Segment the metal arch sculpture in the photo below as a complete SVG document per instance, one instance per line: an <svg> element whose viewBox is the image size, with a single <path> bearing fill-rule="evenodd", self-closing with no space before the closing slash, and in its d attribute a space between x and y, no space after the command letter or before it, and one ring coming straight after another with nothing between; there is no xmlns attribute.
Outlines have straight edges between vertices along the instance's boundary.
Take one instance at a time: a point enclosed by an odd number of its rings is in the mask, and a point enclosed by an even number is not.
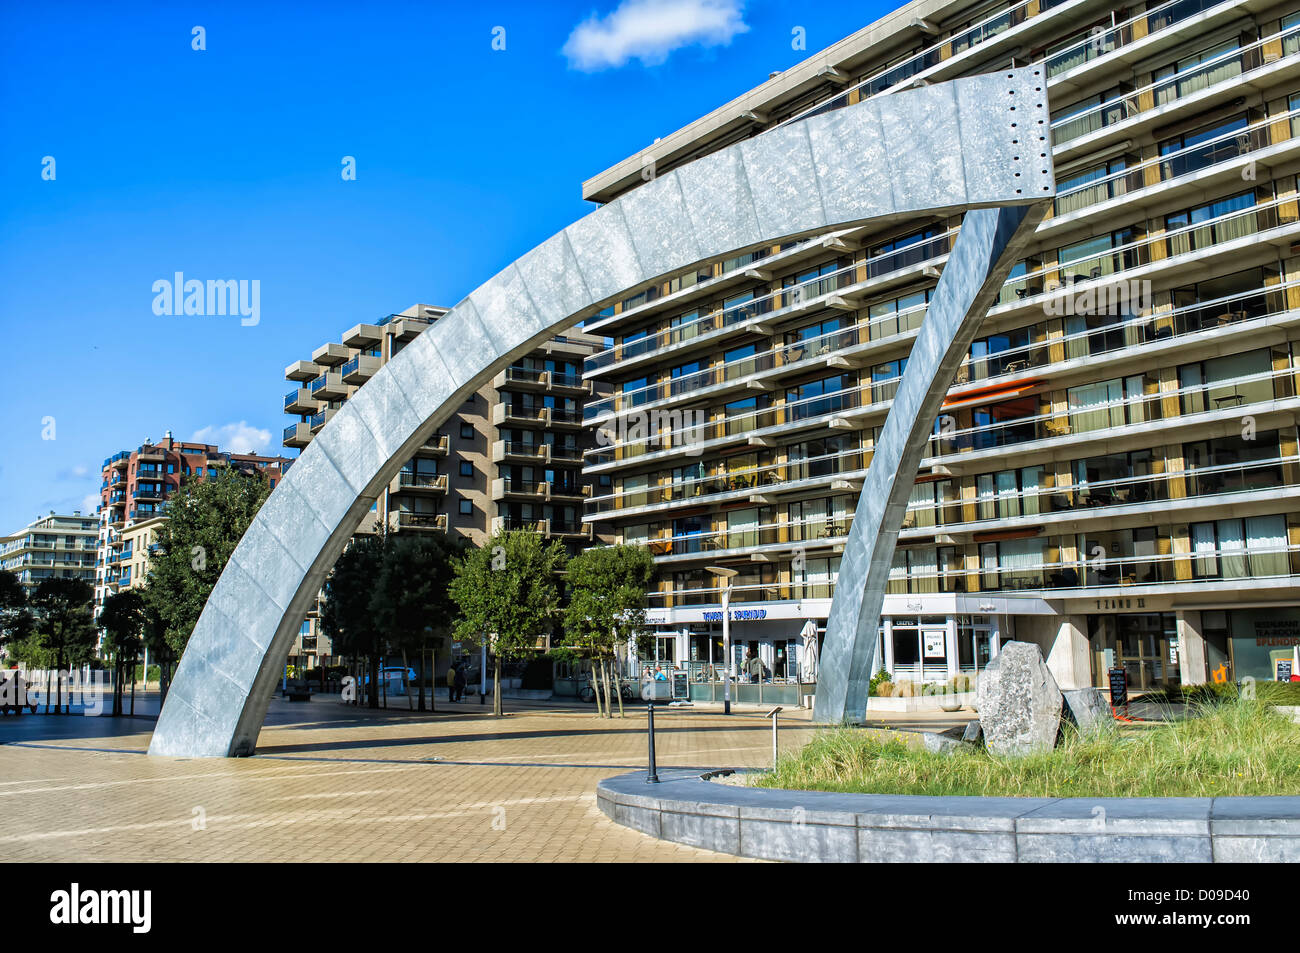
<svg viewBox="0 0 1300 953"><path fill-rule="evenodd" d="M281 666L311 601L361 519L407 459L484 383L546 339L598 313L604 304L702 261L837 229L925 214L968 212L933 299L874 459L905 468L867 483L862 499L846 548L822 665L826 688L818 693L818 719L838 722L864 706L873 646L880 595L845 592L848 579L871 584L888 567L919 453L960 356L1023 243L1054 193L1045 80L1040 67L1027 67L899 92L779 127L671 171L587 215L520 258L468 296L385 365L326 424L274 490L235 549L197 622L152 736L149 754L198 757L252 755Z"/></svg>

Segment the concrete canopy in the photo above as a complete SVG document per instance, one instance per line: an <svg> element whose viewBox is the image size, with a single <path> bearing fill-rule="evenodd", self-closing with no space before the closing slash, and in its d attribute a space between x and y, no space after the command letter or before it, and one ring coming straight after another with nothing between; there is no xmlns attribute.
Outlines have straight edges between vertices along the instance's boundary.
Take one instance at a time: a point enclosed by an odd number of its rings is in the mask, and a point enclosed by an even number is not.
<svg viewBox="0 0 1300 953"><path fill-rule="evenodd" d="M490 278L380 369L323 427L263 505L228 562L193 631L152 737L149 753L176 757L252 755L281 667L308 608L359 522L401 467L485 382L543 342L635 291L704 261L850 226L969 211L930 307L874 459L899 461L883 497L864 492L845 554L821 668L829 690L816 701L818 720L841 721L864 703L874 641L880 601L873 593L847 593L845 582L875 584L877 566L889 563L916 468L916 461L956 365L1023 243L1054 194L1045 78L1039 65L907 90L779 127L663 174L572 224Z"/></svg>

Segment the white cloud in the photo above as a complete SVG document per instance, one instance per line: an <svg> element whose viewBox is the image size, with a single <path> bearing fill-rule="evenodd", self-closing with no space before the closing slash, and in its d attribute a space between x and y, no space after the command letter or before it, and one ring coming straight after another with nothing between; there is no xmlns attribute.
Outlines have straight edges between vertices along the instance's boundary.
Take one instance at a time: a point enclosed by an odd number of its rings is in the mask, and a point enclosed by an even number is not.
<svg viewBox="0 0 1300 953"><path fill-rule="evenodd" d="M624 0L615 10L602 18L594 14L574 29L562 50L573 68L589 71L622 66L631 59L639 59L644 66L662 63L672 51L690 45L712 46L728 44L735 35L749 31L742 18L743 0Z"/></svg>
<svg viewBox="0 0 1300 953"><path fill-rule="evenodd" d="M82 500L79 508L82 515L93 515L102 501L100 493L88 493Z"/></svg>
<svg viewBox="0 0 1300 953"><path fill-rule="evenodd" d="M269 430L257 428L242 420L237 423L205 427L195 432L189 440L196 442L217 445L220 449L235 453L265 453L271 441L271 434Z"/></svg>

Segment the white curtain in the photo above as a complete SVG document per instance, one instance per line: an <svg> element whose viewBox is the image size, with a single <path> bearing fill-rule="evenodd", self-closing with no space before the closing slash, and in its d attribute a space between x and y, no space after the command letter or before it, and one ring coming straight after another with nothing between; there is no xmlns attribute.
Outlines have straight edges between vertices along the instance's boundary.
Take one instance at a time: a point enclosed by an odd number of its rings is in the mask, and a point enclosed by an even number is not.
<svg viewBox="0 0 1300 953"><path fill-rule="evenodd" d="M1073 431L1089 431L1121 426L1124 421L1124 410L1122 402L1122 383L1117 379L1068 389L1067 395Z"/></svg>
<svg viewBox="0 0 1300 953"><path fill-rule="evenodd" d="M1231 519L1217 521L1216 525L1222 562L1222 574L1224 578L1240 578L1248 575L1242 520Z"/></svg>
<svg viewBox="0 0 1300 953"><path fill-rule="evenodd" d="M1285 517L1281 515L1246 518L1246 547L1250 553L1250 573L1255 576L1275 576L1288 574L1289 568L1287 533Z"/></svg>

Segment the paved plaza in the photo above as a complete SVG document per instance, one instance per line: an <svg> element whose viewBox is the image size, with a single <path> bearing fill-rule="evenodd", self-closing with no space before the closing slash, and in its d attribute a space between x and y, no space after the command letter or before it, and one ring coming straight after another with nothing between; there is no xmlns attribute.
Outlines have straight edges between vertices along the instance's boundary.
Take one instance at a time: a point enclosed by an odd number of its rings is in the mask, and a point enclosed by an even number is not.
<svg viewBox="0 0 1300 953"><path fill-rule="evenodd" d="M9 861L710 861L733 857L661 842L614 824L597 810L594 791L599 779L646 765L646 716L639 706L624 719L596 719L590 709L506 700L513 713L498 719L476 701L451 706L440 700L438 714L362 710L328 698L293 704L278 698L272 704L255 757L244 759L175 759L146 757L153 717L6 716L0 727L0 853ZM757 767L771 763L770 722L757 709L732 713L697 708L657 712L658 759L661 767ZM782 713L781 749L793 749L811 736L807 710ZM137 699L137 711L157 711L156 696Z"/></svg>

